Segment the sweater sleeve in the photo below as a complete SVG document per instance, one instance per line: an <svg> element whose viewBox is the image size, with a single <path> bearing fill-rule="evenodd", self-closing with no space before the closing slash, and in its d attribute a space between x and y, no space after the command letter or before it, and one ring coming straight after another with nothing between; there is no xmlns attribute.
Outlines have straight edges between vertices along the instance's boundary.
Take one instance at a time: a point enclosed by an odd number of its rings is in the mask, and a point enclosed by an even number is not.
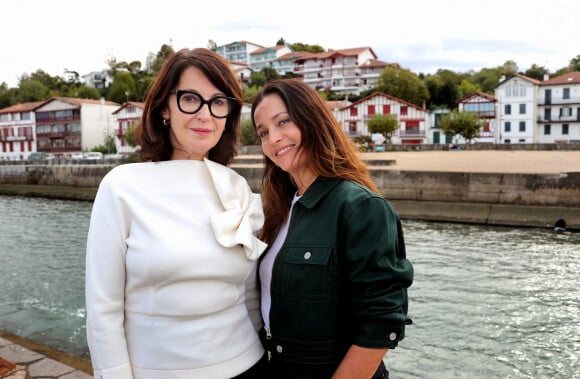
<svg viewBox="0 0 580 379"><path fill-rule="evenodd" d="M94 201L87 239L85 291L87 318L86 325L87 337L95 378L112 379L131 379L132 375L124 328L125 259L127 248L126 239L128 235L130 221L128 211L114 189L113 177L109 174L103 178Z"/></svg>
<svg viewBox="0 0 580 379"><path fill-rule="evenodd" d="M346 274L345 280L348 284L349 304L351 311L351 327L355 344L363 347L376 348L394 348L404 337L408 306L407 289L413 281L413 267L406 258L406 254L402 228L398 215L385 199L378 197L370 197L359 203L352 206L343 226L344 245L346 261ZM356 224L347 220L357 220Z"/></svg>

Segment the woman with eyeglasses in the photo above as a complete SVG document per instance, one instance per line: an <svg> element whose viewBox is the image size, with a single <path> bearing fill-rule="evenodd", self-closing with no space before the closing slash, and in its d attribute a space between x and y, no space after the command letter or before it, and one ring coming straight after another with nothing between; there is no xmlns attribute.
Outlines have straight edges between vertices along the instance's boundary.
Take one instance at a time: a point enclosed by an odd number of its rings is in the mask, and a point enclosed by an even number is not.
<svg viewBox="0 0 580 379"><path fill-rule="evenodd" d="M252 192L245 179L227 166L234 156L242 102L242 90L228 62L211 50L201 49L180 50L167 59L149 90L137 136L142 162L117 166L103 178L94 202L87 239L86 278L87 337L95 378L129 379L258 378L265 356L257 332L261 323L256 283L256 261L266 246L255 237L263 222L260 196Z"/></svg>

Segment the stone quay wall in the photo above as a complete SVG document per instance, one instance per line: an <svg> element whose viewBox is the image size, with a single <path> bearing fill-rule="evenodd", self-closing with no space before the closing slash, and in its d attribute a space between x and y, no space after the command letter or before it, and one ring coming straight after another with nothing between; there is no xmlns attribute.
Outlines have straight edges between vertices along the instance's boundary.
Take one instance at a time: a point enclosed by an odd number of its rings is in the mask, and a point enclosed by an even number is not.
<svg viewBox="0 0 580 379"><path fill-rule="evenodd" d="M384 196L392 202L402 218L436 221L549 228L559 227L569 230L580 230L580 172L547 174L480 173L394 170L388 161L368 162L373 166L370 171ZM20 162L16 164L0 163L0 194L20 194L6 189L11 186L43 186L82 189L89 191L89 199L94 198L94 192L104 175L120 162L75 163L64 162ZM241 157L231 167L246 178L254 191L260 192L263 168L259 160L245 160ZM21 195L43 196L37 191L21 191ZM67 196L76 197L75 192L68 192ZM77 198L87 200L87 195Z"/></svg>

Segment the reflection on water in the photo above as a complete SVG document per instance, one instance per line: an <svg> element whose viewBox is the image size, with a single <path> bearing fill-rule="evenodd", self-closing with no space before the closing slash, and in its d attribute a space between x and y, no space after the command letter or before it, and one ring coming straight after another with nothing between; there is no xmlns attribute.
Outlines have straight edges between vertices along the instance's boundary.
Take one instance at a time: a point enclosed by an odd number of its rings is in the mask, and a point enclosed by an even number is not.
<svg viewBox="0 0 580 379"><path fill-rule="evenodd" d="M407 330L405 339L398 348L388 353L386 360L394 378L580 378L580 304L579 273L580 233L556 234L549 230L494 227L404 221L408 254L415 267L415 282L410 290L410 315L414 322ZM92 203L0 196L0 327L15 333L84 357L88 357L84 327L84 247Z"/></svg>

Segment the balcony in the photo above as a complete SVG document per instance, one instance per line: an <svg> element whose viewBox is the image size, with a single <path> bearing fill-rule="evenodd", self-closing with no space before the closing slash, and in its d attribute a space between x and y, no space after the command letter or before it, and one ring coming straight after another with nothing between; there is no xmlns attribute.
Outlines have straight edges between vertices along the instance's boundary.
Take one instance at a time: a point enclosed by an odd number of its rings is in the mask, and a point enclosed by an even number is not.
<svg viewBox="0 0 580 379"><path fill-rule="evenodd" d="M577 97L572 97L565 99L561 98L557 99L552 98L547 101L543 98L538 99L538 106L551 106L568 105L572 106L573 105L580 105L580 97L576 96Z"/></svg>
<svg viewBox="0 0 580 379"><path fill-rule="evenodd" d="M551 117L539 116L537 118L537 122L540 123L566 123L579 122L580 120L580 114L576 115L578 116L549 116Z"/></svg>
<svg viewBox="0 0 580 379"><path fill-rule="evenodd" d="M425 137L426 134L424 130L416 129L410 129L408 130L399 130L399 137L404 138L408 138Z"/></svg>

